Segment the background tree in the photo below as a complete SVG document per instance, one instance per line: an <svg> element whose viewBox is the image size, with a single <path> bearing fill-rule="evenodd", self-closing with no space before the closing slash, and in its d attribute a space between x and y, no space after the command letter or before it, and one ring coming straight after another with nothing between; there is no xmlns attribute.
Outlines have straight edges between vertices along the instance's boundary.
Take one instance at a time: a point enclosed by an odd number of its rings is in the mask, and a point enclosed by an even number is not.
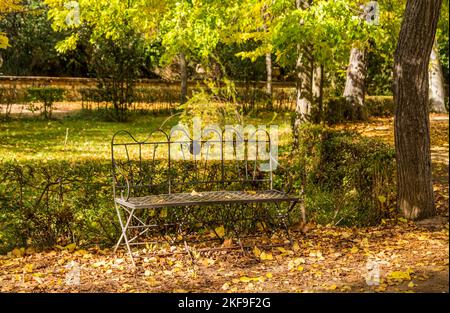
<svg viewBox="0 0 450 313"><path fill-rule="evenodd" d="M139 76L141 67L145 64L146 49L152 46L157 37L157 26L159 15L164 9L164 4L146 0L114 1L100 0L95 3L85 0L79 1L79 20L72 23L67 23L67 16L71 13L71 9L64 6L65 1L55 0L47 0L46 4L50 7L49 14L53 28L57 31L61 31L67 34L64 39L56 44L57 52L64 53L76 49L80 42L87 41L91 46L93 59L90 65L99 80L99 86L105 93L113 104L117 120L126 120L126 111L132 100L134 83Z"/></svg>
<svg viewBox="0 0 450 313"><path fill-rule="evenodd" d="M430 55L434 41L440 11L441 0L428 1L408 0L405 11L395 55L394 80L394 99L396 107L395 114L395 139L397 166L398 190L397 206L407 218L414 219L425 218L436 214L433 191L431 165L428 95L428 69Z"/></svg>
<svg viewBox="0 0 450 313"><path fill-rule="evenodd" d="M0 0L0 20L6 17L5 16L5 15L15 10L19 10L21 8L20 4L21 0ZM0 30L0 49L4 49L8 47L9 46L9 42L8 38L5 33Z"/></svg>
<svg viewBox="0 0 450 313"><path fill-rule="evenodd" d="M89 57L86 42L80 42L74 50L64 54L60 54L56 51L55 46L59 41L63 40L66 34L53 31L51 24L47 17L47 8L42 1L35 0L24 3L22 9L8 14L0 22L0 28L5 30L10 38L10 47L3 52L4 63L1 71L7 75L24 76L90 76L88 68Z"/></svg>
<svg viewBox="0 0 450 313"><path fill-rule="evenodd" d="M429 68L428 72L429 78L429 103L431 112L442 113L446 113L445 100L445 96L444 79L436 40L431 51Z"/></svg>

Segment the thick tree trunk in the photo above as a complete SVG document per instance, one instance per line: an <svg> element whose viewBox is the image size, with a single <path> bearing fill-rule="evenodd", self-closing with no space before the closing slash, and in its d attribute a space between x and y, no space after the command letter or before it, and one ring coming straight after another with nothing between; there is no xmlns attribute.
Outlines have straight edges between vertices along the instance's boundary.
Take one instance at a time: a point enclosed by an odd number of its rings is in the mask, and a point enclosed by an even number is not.
<svg viewBox="0 0 450 313"><path fill-rule="evenodd" d="M428 68L430 55L433 44L442 0L425 1L421 0L408 0L405 11L394 60L394 99L396 107L395 118L395 145L396 149L398 190L397 205L399 210L409 219L420 219L436 215L432 182L430 142L428 96Z"/></svg>
<svg viewBox="0 0 450 313"><path fill-rule="evenodd" d="M271 53L266 53L265 57L266 65L266 72L267 76L266 81L266 91L270 98L272 98L272 57Z"/></svg>
<svg viewBox="0 0 450 313"><path fill-rule="evenodd" d="M442 113L446 113L445 102L444 80L443 75L442 68L440 62L438 48L435 40L431 53L430 57L429 72L429 100L430 108L431 112Z"/></svg>
<svg viewBox="0 0 450 313"><path fill-rule="evenodd" d="M187 100L187 67L186 58L184 53L180 53L180 71L181 89L180 100L181 104L185 103Z"/></svg>
<svg viewBox="0 0 450 313"><path fill-rule="evenodd" d="M364 113L365 82L367 68L367 64L364 51L355 47L351 49L349 63L348 67L345 87L343 95L345 98L348 104L352 108L353 114L352 118L357 119L362 119L365 117L363 113Z"/></svg>

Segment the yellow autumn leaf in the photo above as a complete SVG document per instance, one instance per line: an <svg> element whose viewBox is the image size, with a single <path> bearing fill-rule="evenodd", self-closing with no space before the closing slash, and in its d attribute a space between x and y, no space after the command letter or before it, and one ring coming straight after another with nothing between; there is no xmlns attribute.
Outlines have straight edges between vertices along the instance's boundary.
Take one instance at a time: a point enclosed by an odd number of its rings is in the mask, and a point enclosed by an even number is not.
<svg viewBox="0 0 450 313"><path fill-rule="evenodd" d="M164 208L160 211L159 217L162 218L166 218L167 216L167 210L168 209Z"/></svg>
<svg viewBox="0 0 450 313"><path fill-rule="evenodd" d="M304 267L302 266L298 266L297 270L299 271L303 271L304 269Z"/></svg>
<svg viewBox="0 0 450 313"><path fill-rule="evenodd" d="M248 283L254 281L264 282L265 280L265 278L261 276L262 277L251 277L243 276L239 278L239 281L246 283ZM235 281L234 279L233 282Z"/></svg>
<svg viewBox="0 0 450 313"><path fill-rule="evenodd" d="M359 251L358 247L354 246L350 249L351 254L352 252L353 254L358 252Z"/></svg>
<svg viewBox="0 0 450 313"><path fill-rule="evenodd" d="M240 281L245 283L253 281L251 280L253 279L245 276L239 278Z"/></svg>
<svg viewBox="0 0 450 313"><path fill-rule="evenodd" d="M5 48L9 47L9 42L8 37L4 34L6 33L0 32L0 49L7 49Z"/></svg>
<svg viewBox="0 0 450 313"><path fill-rule="evenodd" d="M219 238L223 238L225 235L225 230L223 226L218 226L220 227L215 228L215 232Z"/></svg>
<svg viewBox="0 0 450 313"><path fill-rule="evenodd" d="M257 257L259 258L261 254L260 248L259 250L256 246L253 248L253 254Z"/></svg>
<svg viewBox="0 0 450 313"><path fill-rule="evenodd" d="M282 254L286 254L289 252L287 250L281 247L277 247L277 248Z"/></svg>
<svg viewBox="0 0 450 313"><path fill-rule="evenodd" d="M416 286L416 285L412 280L410 283L409 281L408 287L412 288Z"/></svg>
<svg viewBox="0 0 450 313"><path fill-rule="evenodd" d="M293 251L298 251L300 248L298 242L294 242L293 246L292 247Z"/></svg>
<svg viewBox="0 0 450 313"><path fill-rule="evenodd" d="M411 280L410 271L403 272L401 271L396 271L389 273L387 276L388 279L398 280L402 281L403 280Z"/></svg>
<svg viewBox="0 0 450 313"><path fill-rule="evenodd" d="M76 253L73 254L78 255L86 255L88 252L85 250L81 249L74 252Z"/></svg>
<svg viewBox="0 0 450 313"><path fill-rule="evenodd" d="M270 273L266 273L266 277L270 279L273 277L273 274L269 272Z"/></svg>
<svg viewBox="0 0 450 313"><path fill-rule="evenodd" d="M69 252L73 252L76 248L77 247L75 243L71 243L64 247L64 249L68 250Z"/></svg>
<svg viewBox="0 0 450 313"><path fill-rule="evenodd" d="M23 271L26 273L31 273L33 270L33 264L26 264L25 266L24 264Z"/></svg>
<svg viewBox="0 0 450 313"><path fill-rule="evenodd" d="M273 257L271 253L269 253L261 252L260 257L260 258L262 261L269 260L273 260Z"/></svg>

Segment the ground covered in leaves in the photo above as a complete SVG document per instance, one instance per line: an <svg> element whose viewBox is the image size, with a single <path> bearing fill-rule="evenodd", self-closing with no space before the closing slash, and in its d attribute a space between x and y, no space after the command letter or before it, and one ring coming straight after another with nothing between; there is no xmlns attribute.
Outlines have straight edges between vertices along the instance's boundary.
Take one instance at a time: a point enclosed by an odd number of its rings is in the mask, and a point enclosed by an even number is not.
<svg viewBox="0 0 450 313"><path fill-rule="evenodd" d="M166 252L183 252L185 247L151 246L135 251L137 267L133 268L124 249L115 254L110 249L91 248L84 250L72 245L41 252L16 248L5 256L0 256L0 292L7 292L448 292L449 266L448 179L448 116L435 115L431 116L432 154L435 196L439 217L415 223L400 219L383 221L380 226L363 228L342 228L310 224L307 233L294 233L294 244L267 248L263 244L285 243L281 233L269 237L263 237L246 241L247 249L229 249L233 242L227 241L215 251L200 252L201 245L191 245L193 257L184 253L160 254ZM393 143L393 119L376 119L364 124L349 124L341 127L354 129L368 136L376 136Z"/></svg>
<svg viewBox="0 0 450 313"><path fill-rule="evenodd" d="M419 225L402 220L386 221L384 225L370 228L356 229L316 226L305 235L297 234L293 246L282 246L270 248L250 248L244 251L227 249L198 254L193 246L194 259L186 254L155 256L148 249L135 250L137 267L133 269L124 251L114 254L109 250L90 249L78 250L73 246L40 253L23 254L20 250L15 250L10 256L1 258L0 290L4 292L13 291L38 292L263 292L448 292L448 222L443 218L439 218L427 224ZM275 237L266 241L278 241Z"/></svg>

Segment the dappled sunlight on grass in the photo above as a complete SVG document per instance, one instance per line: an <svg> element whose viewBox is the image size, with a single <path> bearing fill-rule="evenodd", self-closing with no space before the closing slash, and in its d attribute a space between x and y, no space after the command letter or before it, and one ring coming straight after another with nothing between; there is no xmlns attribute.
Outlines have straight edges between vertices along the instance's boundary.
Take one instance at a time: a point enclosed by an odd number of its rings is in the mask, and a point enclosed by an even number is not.
<svg viewBox="0 0 450 313"><path fill-rule="evenodd" d="M74 117L69 117L48 121L37 119L16 119L9 121L2 121L0 125L0 160L6 161L11 160L23 161L38 160L55 160L78 161L90 159L97 160L102 160L110 159L110 149L111 139L114 133L119 130L127 130L138 140L146 140L151 132L160 127L169 116L165 115L156 116L146 115L133 115L128 123L119 123L88 120ZM279 135L279 145L287 146L291 140L290 114L275 114L267 112L245 117L244 123L256 126L261 125L278 125ZM167 131L179 121L176 115L163 126ZM163 139L161 134L154 139Z"/></svg>

